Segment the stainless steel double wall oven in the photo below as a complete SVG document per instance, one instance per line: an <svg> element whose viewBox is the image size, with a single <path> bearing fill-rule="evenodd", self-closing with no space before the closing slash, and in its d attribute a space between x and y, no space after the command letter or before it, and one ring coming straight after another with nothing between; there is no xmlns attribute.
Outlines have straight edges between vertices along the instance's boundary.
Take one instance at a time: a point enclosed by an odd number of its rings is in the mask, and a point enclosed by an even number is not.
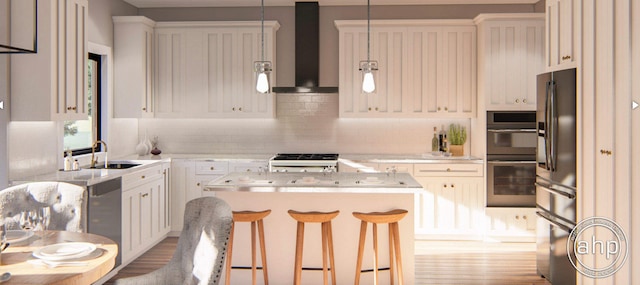
<svg viewBox="0 0 640 285"><path fill-rule="evenodd" d="M536 190L534 185L536 176L536 147L537 143L536 122L536 111L488 111L487 116L487 207L536 207Z"/></svg>

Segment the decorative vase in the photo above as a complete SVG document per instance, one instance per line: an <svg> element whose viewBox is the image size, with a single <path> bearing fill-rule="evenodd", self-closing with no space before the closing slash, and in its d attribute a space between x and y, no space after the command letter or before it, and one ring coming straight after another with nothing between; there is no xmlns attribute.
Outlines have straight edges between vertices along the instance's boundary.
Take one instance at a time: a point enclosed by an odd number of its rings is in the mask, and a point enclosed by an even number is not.
<svg viewBox="0 0 640 285"><path fill-rule="evenodd" d="M161 150L156 147L155 147L151 150L151 154L153 155L157 155L161 154Z"/></svg>
<svg viewBox="0 0 640 285"><path fill-rule="evenodd" d="M146 151L145 155L150 153L153 148L153 146L150 140L148 138L146 130L145 133L144 142L147 148L147 153Z"/></svg>
<svg viewBox="0 0 640 285"><path fill-rule="evenodd" d="M140 156L144 156L145 155L149 152L149 148L148 147L145 143L143 139L136 147L135 149L136 153Z"/></svg>
<svg viewBox="0 0 640 285"><path fill-rule="evenodd" d="M464 154L464 146L462 145L450 145L449 148L452 155L453 156L463 156Z"/></svg>

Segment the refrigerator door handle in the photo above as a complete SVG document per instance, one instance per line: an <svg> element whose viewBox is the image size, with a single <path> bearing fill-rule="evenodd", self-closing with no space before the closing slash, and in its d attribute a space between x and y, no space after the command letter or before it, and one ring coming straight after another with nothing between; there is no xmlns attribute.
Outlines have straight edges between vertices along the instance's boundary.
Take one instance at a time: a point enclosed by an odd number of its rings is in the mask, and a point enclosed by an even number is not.
<svg viewBox="0 0 640 285"><path fill-rule="evenodd" d="M571 233L573 229L564 225L554 221L549 218L541 212L540 211L536 211L536 215L545 220L554 226L560 228L569 233Z"/></svg>
<svg viewBox="0 0 640 285"><path fill-rule="evenodd" d="M557 131L558 123L556 95L556 84L552 79L550 90L550 120L551 118L550 125L551 129L550 138L550 169L552 172L556 171L557 163Z"/></svg>
<svg viewBox="0 0 640 285"><path fill-rule="evenodd" d="M545 185L538 182L535 182L534 185L538 187L540 187L544 190L553 194L555 194L560 195L572 200L576 198L575 195L568 193L556 189L550 188L553 186L551 185Z"/></svg>
<svg viewBox="0 0 640 285"><path fill-rule="evenodd" d="M544 126L545 130L544 134L545 150L545 166L546 170L550 170L550 147L551 149L550 142L550 133L551 131L549 126L550 120L550 112L549 108L550 104L549 99L550 101L550 95L551 81L546 82L545 103L545 115L544 113L545 119Z"/></svg>

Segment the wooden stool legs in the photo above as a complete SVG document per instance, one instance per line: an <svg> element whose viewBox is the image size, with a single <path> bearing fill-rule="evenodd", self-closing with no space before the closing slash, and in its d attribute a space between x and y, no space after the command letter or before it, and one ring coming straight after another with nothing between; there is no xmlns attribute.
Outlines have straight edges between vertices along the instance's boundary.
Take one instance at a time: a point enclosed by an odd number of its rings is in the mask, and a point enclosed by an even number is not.
<svg viewBox="0 0 640 285"><path fill-rule="evenodd" d="M388 223L389 231L389 258L390 284L394 285L394 276L397 269L398 280L398 284L404 285L402 263L402 258L400 244L400 239L398 221L407 214L407 210L394 210L389 212L379 213L353 213L356 218L361 219L360 236L359 240L358 253L356 268L355 285L359 284L362 271L362 262L366 237L367 223L371 222L373 225L373 239L374 261L373 267L374 279L374 284L378 285L378 273L379 269L378 254L377 227L378 223Z"/></svg>
<svg viewBox="0 0 640 285"><path fill-rule="evenodd" d="M335 285L336 281L334 255L332 234L331 219L338 215L338 211L326 213L322 212L312 212L304 213L291 210L288 212L293 218L297 220L296 251L294 270L294 279L293 284L297 285L301 284L301 274L303 269L308 270L316 270L316 268L303 268L302 265L304 234L304 222L310 222L321 223L322 250L323 266L322 268L324 285L328 285L329 276L328 275L329 271L331 271L331 276L332 284Z"/></svg>
<svg viewBox="0 0 640 285"><path fill-rule="evenodd" d="M239 212L233 212L234 218L234 223L232 223L231 231L229 239L226 266L225 271L226 275L225 284L230 285L230 276L232 268L241 269L249 269L249 267L232 267L233 242L234 238L235 222L250 222L251 232L251 244L252 264L250 268L252 271L252 284L255 285L257 277L257 269L263 270L264 284L268 285L268 276L266 252L263 218L267 216L271 211L269 210L259 212L253 212L249 211ZM261 251L262 267L257 267L256 256L256 228L257 228Z"/></svg>

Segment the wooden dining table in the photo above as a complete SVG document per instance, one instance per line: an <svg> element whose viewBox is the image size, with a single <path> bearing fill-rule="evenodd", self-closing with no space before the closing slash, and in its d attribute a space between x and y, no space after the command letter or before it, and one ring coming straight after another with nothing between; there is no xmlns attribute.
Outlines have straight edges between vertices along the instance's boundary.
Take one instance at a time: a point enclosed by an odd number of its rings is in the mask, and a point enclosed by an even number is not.
<svg viewBox="0 0 640 285"><path fill-rule="evenodd" d="M24 241L13 243L1 253L0 273L11 272L11 279L1 284L65 284L82 285L91 284L107 274L114 266L119 247L113 240L96 234L61 231L45 231L44 233L38 232ZM37 258L32 255L34 251L49 245L69 242L88 242L96 245L96 250L89 256L78 260L87 263L80 266L61 266L53 267L43 264L38 264Z"/></svg>

